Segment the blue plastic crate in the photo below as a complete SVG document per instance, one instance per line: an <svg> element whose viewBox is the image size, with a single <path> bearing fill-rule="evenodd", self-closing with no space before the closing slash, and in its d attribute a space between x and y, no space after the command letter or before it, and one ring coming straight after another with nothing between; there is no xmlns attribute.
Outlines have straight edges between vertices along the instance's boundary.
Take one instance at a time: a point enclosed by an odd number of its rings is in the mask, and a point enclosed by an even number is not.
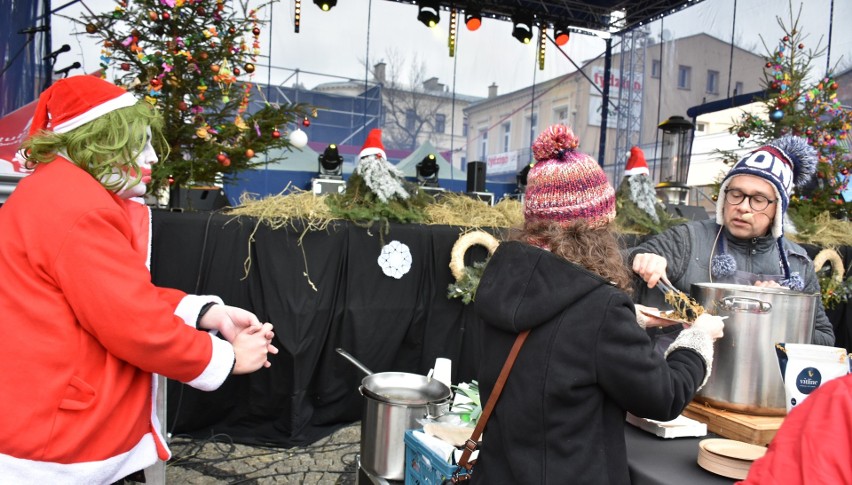
<svg viewBox="0 0 852 485"><path fill-rule="evenodd" d="M405 485L442 485L445 479L451 478L459 466L448 463L422 444L413 434L414 430L406 430L404 436L406 465L405 470ZM466 475L467 471L462 468L461 475Z"/></svg>

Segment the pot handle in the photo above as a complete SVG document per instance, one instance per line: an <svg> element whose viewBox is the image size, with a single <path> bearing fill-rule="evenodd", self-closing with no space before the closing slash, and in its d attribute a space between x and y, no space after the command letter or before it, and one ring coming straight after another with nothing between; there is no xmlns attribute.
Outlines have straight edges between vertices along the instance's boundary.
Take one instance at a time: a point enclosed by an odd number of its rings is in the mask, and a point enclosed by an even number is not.
<svg viewBox="0 0 852 485"><path fill-rule="evenodd" d="M738 296L732 296L724 298L717 303L718 308L724 311L731 312L745 313L764 314L770 313L772 309L771 303L757 299Z"/></svg>
<svg viewBox="0 0 852 485"><path fill-rule="evenodd" d="M372 375L373 373L372 371L346 351L341 348L336 348L335 351L348 360L352 363L368 376Z"/></svg>

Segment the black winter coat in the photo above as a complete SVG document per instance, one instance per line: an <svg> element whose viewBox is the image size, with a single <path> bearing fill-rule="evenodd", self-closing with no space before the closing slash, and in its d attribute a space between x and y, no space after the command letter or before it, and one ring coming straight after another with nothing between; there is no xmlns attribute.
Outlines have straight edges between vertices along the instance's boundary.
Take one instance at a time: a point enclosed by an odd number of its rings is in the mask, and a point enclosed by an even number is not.
<svg viewBox="0 0 852 485"><path fill-rule="evenodd" d="M624 435L625 411L647 418L667 420L677 417L691 400L705 376L705 360L695 351L684 349L671 352L667 360L654 352L648 335L638 326L630 296L600 277L545 250L519 242L504 242L498 247L484 271L475 299L476 314L485 321L482 337L482 359L478 378L483 406L487 400L518 332L532 328L484 432L483 442L472 480L473 485L598 484L629 484Z"/></svg>

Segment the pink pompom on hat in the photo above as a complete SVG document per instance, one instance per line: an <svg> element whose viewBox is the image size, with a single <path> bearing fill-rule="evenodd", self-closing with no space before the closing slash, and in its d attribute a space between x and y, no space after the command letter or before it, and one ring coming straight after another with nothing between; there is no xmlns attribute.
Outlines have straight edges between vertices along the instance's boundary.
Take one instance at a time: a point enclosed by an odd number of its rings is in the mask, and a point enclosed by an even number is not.
<svg viewBox="0 0 852 485"><path fill-rule="evenodd" d="M139 101L136 97L122 88L95 76L81 75L58 80L40 95L29 132L30 137L43 129L57 133L67 133L114 110L135 105Z"/></svg>
<svg viewBox="0 0 852 485"><path fill-rule="evenodd" d="M361 150L358 157L360 159L366 156L373 155L380 155L382 159L387 160L387 156L384 150L381 137L382 137L382 133L381 129L372 129L369 133Z"/></svg>
<svg viewBox="0 0 852 485"><path fill-rule="evenodd" d="M630 176L640 174L649 175L650 173L643 151L637 146L633 146L630 151L630 155L624 172L624 176Z"/></svg>
<svg viewBox="0 0 852 485"><path fill-rule="evenodd" d="M565 225L584 219L591 227L603 227L615 219L615 192L598 163L588 155L577 150L579 141L570 128L563 125L553 125L538 136L532 147L536 162L529 171L524 202L524 215L527 220L550 220Z"/></svg>

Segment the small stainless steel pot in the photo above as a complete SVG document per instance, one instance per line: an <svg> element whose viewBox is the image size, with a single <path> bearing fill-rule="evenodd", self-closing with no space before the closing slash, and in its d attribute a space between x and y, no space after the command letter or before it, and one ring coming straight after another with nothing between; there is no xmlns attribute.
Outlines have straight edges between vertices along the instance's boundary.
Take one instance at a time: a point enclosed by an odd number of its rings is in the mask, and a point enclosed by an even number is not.
<svg viewBox="0 0 852 485"><path fill-rule="evenodd" d="M365 408L361 432L361 466L373 475L390 480L403 480L405 473L405 455L404 432L408 429L420 427L418 420L428 417L439 417L449 410L451 391L443 382L422 375L398 372L388 372L374 373L347 352L338 348L337 352L354 364L367 375L363 378L359 391L365 398Z"/></svg>

